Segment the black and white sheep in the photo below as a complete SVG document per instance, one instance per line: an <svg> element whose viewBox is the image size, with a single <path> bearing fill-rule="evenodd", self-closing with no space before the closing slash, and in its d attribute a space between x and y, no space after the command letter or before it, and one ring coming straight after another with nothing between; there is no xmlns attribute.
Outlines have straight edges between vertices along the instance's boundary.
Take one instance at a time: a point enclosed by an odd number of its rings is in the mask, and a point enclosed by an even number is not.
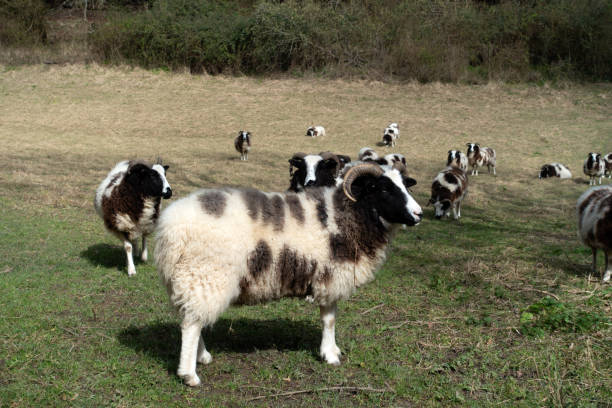
<svg viewBox="0 0 612 408"><path fill-rule="evenodd" d="M468 167L468 159L465 154L458 150L449 150L448 153L446 165L460 168L462 170L467 171Z"/></svg>
<svg viewBox="0 0 612 408"><path fill-rule="evenodd" d="M307 187L314 187L333 186L340 171L347 163L351 161L349 156L336 154L329 152L322 152L318 154L308 154L301 153L295 153L289 161L290 165L290 184L289 191L298 192L302 191Z"/></svg>
<svg viewBox="0 0 612 408"><path fill-rule="evenodd" d="M388 154L381 158L374 150L368 147L365 147L359 150L358 156L358 160L364 162L375 162L380 165L384 165L393 166L394 163L398 162L406 166L406 159L403 155L398 153L394 153Z"/></svg>
<svg viewBox="0 0 612 408"><path fill-rule="evenodd" d="M568 167L560 163L549 163L551 164L546 164L541 167L539 175L539 179L546 178L550 178L555 177L563 179L568 179L572 177L572 175Z"/></svg>
<svg viewBox="0 0 612 408"><path fill-rule="evenodd" d="M95 210L103 220L106 229L122 241L127 256L128 274L133 276L136 272L133 260L132 251L137 252L138 245L137 240L142 236L142 245L141 260L147 261L147 253L146 236L153 232L161 207L161 198L167 199L172 196L172 190L165 176L166 171L169 166L163 166L160 160L152 166L140 160L136 161L121 161L110 172L97 189L94 201Z"/></svg>
<svg viewBox="0 0 612 408"><path fill-rule="evenodd" d="M375 160L379 158L378 154L371 148L367 147L363 147L358 153L358 160L360 161Z"/></svg>
<svg viewBox="0 0 612 408"><path fill-rule="evenodd" d="M612 178L612 153L608 153L603 157L605 169L605 174L608 178Z"/></svg>
<svg viewBox="0 0 612 408"><path fill-rule="evenodd" d="M602 178L605 172L605 164L602 158L600 153L594 153L592 152L588 154L587 158L584 163L583 167L583 171L585 175L589 176L590 180L588 185L593 185L597 184L596 180L598 177L600 185L602 182Z"/></svg>
<svg viewBox="0 0 612 408"><path fill-rule="evenodd" d="M577 212L578 226L578 234L584 244L591 248L593 257L592 264L592 269L593 273L597 273L597 249L604 251L605 267L601 279L605 282L609 281L612 274L612 269L609 263L609 257L612 253L612 186L597 186L589 189L579 197L576 208Z"/></svg>
<svg viewBox="0 0 612 408"><path fill-rule="evenodd" d="M444 215L448 216L452 207L454 220L460 218L461 214L461 205L463 200L467 194L468 188L468 177L465 171L456 167L450 166L439 172L432 184L431 197L428 203L434 206L436 219L441 219Z"/></svg>
<svg viewBox="0 0 612 408"><path fill-rule="evenodd" d="M392 123L387 127L383 130L382 144L384 145L393 147L396 143L397 139L399 139L400 132L397 123Z"/></svg>
<svg viewBox="0 0 612 408"><path fill-rule="evenodd" d="M248 154L251 147L251 133L247 131L240 130L238 134L234 141L235 150L239 152L241 156L241 160L246 161L248 160Z"/></svg>
<svg viewBox="0 0 612 408"><path fill-rule="evenodd" d="M325 128L323 126L317 125L319 126L312 126L308 128L306 132L306 136L313 137L321 136L325 136L326 134Z"/></svg>
<svg viewBox="0 0 612 408"><path fill-rule="evenodd" d="M200 190L171 204L160 216L156 232L155 263L172 303L181 315L182 347L177 373L190 386L201 384L196 372L196 362L209 363L212 359L201 337L201 330L214 324L220 314L232 304L253 304L284 297L309 297L319 306L323 328L320 354L327 363L337 365L341 353L335 342L335 318L337 302L350 296L355 289L374 279L374 273L384 262L389 242L398 224L416 225L422 220L422 209L406 190L417 181L402 176L398 170L384 170L374 164L365 164L351 169L340 186L307 189L302 193L266 193L252 189L225 188Z"/></svg>
<svg viewBox="0 0 612 408"><path fill-rule="evenodd" d="M496 154L494 149L487 147L480 147L478 143L467 143L468 150L467 151L468 164L472 169L471 175L478 175L478 168L486 165L490 174L493 168L493 174L496 175Z"/></svg>

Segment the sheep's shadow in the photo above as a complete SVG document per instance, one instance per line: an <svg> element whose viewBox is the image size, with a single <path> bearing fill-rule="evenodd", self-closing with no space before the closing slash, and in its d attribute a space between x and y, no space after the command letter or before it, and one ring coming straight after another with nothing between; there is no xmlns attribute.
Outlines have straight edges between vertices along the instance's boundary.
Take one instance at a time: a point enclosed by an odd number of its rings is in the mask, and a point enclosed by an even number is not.
<svg viewBox="0 0 612 408"><path fill-rule="evenodd" d="M295 321L286 319L260 320L243 318L237 319L222 318L217 321L212 329L203 330L204 339L207 349L213 354L221 352L250 353L259 350L275 349L280 351L287 350L310 350L316 357L321 335L321 330L318 326L306 321ZM144 353L162 362L169 372L175 372L178 367L181 343L181 332L178 324L170 323L155 323L139 327L131 326L121 331L117 336L120 343L131 348L140 353Z"/></svg>
<svg viewBox="0 0 612 408"><path fill-rule="evenodd" d="M118 246L105 243L99 243L90 246L85 250L80 253L80 257L87 259L92 265L110 268L125 269L126 265L125 254L124 250ZM139 257L134 257L134 262L136 263Z"/></svg>

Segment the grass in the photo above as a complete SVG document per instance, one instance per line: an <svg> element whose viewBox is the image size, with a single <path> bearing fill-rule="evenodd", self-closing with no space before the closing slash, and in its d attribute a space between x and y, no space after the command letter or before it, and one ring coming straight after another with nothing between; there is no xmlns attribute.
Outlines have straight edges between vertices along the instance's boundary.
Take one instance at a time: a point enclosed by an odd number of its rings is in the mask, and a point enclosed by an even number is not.
<svg viewBox="0 0 612 408"><path fill-rule="evenodd" d="M301 406L609 406L612 396L611 288L589 274L590 251L577 242L574 201L589 185L579 169L588 151L612 151L612 86L605 84L557 87L495 84L476 86L397 84L301 79L225 78L78 65L17 67L0 66L0 141L3 157L0 178L0 406L241 406L247 404ZM171 166L167 175L177 199L202 186L243 185L282 191L288 186L288 159L295 151L316 152L330 150L355 156L360 147L378 143L384 127L393 120L399 123L402 135L395 150L406 155L412 175L419 181L413 193L420 204L427 202L430 184L446 157L446 151L474 140L498 150L498 176L473 176L460 222L434 220L429 207L422 225L400 231L376 280L339 305L337 341L344 353L341 367L328 367L317 357L320 335L317 309L306 302L290 299L255 307L230 308L206 337L214 363L197 369L204 386L191 390L176 377L181 335L152 263L137 263L137 276L128 279L120 243L105 231L91 204L96 186L116 162L125 158L162 156ZM522 332L521 315L548 296L556 297L568 310L609 319L585 332L546 330L536 337ZM536 180L540 164L554 161L567 164L575 175L573 180ZM340 386L384 389L388 392L313 392L249 401L252 397ZM253 132L254 146L246 164L233 149L233 138L240 128ZM313 139L303 136L310 124L324 124L329 136Z"/></svg>

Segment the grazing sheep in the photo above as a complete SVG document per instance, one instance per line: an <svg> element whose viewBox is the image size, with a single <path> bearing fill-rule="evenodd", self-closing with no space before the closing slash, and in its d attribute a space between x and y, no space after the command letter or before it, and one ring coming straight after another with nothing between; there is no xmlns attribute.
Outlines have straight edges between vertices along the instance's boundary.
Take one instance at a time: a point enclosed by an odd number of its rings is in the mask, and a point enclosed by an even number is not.
<svg viewBox="0 0 612 408"><path fill-rule="evenodd" d="M358 156L358 160L361 161L375 160L378 159L378 154L372 149L368 147L364 147L359 151Z"/></svg>
<svg viewBox="0 0 612 408"><path fill-rule="evenodd" d="M612 153L607 153L603 158L605 169L605 174L608 178L612 178Z"/></svg>
<svg viewBox="0 0 612 408"><path fill-rule="evenodd" d="M604 252L605 265L602 280L605 282L609 281L612 274L612 269L609 263L609 255L612 254L612 186L598 186L591 188L581 195L577 202L578 233L583 243L591 248L593 256L592 267L593 274L597 272L597 265L596 260L597 250L600 249Z"/></svg>
<svg viewBox="0 0 612 408"><path fill-rule="evenodd" d="M251 147L251 133L246 131L241 130L238 134L234 141L235 149L239 152L241 156L241 160L246 161L248 160L248 154Z"/></svg>
<svg viewBox="0 0 612 408"><path fill-rule="evenodd" d="M496 175L496 154L494 149L487 147L480 148L479 143L467 143L468 148L467 152L468 162L469 166L472 167L472 175L478 175L478 167L487 166L489 174L493 168L493 174Z"/></svg>
<svg viewBox="0 0 612 408"><path fill-rule="evenodd" d="M313 137L321 136L325 136L326 135L325 128L322 126L312 126L307 129L306 136Z"/></svg>
<svg viewBox="0 0 612 408"><path fill-rule="evenodd" d="M583 168L584 174L590 177L589 185L596 185L596 179L599 178L599 184L601 184L603 176L605 172L605 165L604 161L601 157L601 154L592 152L588 154L587 158L584 163Z"/></svg>
<svg viewBox="0 0 612 408"><path fill-rule="evenodd" d="M202 328L212 326L221 313L232 304L254 304L284 297L310 297L320 308L323 331L320 354L327 363L337 365L341 353L335 342L335 318L337 302L350 296L355 289L374 279L374 273L384 262L389 242L397 224L417 225L422 219L422 210L406 190L417 181L402 176L398 170L383 170L375 164L366 164L352 168L341 186L308 189L301 193L266 193L252 189L225 188L200 190L171 204L160 217L156 232L155 261L172 303L181 315L182 347L177 373L190 386L201 384L196 372L196 362L210 363L212 359L201 337Z"/></svg>
<svg viewBox="0 0 612 408"><path fill-rule="evenodd" d="M95 209L104 222L106 228L123 242L124 247L127 257L128 275L132 277L136 272L132 255L133 250L137 252L137 239L142 237L142 250L141 257L142 261L147 261L147 253L146 236L153 232L161 208L161 198L167 199L172 196L172 190L165 176L166 171L169 166L163 166L160 159L157 163L151 166L141 161L121 161L110 172L97 189L94 204Z"/></svg>
<svg viewBox="0 0 612 408"><path fill-rule="evenodd" d="M346 161L350 162L350 157L342 155L337 155L330 152L322 152L318 154L312 154L308 155L301 153L295 153L289 161L290 165L290 184L289 191L298 192L302 191L307 187L314 187L333 186L340 170L345 166Z"/></svg>
<svg viewBox="0 0 612 408"><path fill-rule="evenodd" d="M468 167L468 159L466 155L458 150L449 150L448 153L447 161L446 165L456 167L462 170L467 171Z"/></svg>
<svg viewBox="0 0 612 408"><path fill-rule="evenodd" d="M382 140L382 144L384 145L393 147L396 143L396 140L399 139L399 133L400 135L399 129L397 123L393 123L384 129Z"/></svg>
<svg viewBox="0 0 612 408"><path fill-rule="evenodd" d="M563 179L568 179L572 177L570 170L565 165L558 163L551 163L543 165L540 171L539 176L540 179L544 178L548 178L555 177Z"/></svg>
<svg viewBox="0 0 612 408"><path fill-rule="evenodd" d="M443 170L437 175L432 184L432 190L429 204L433 204L435 211L435 215L436 219L440 219L445 215L449 216L451 207L452 208L454 220L461 217L461 203L467 194L468 186L468 180L467 173L463 170L457 167L449 166Z"/></svg>

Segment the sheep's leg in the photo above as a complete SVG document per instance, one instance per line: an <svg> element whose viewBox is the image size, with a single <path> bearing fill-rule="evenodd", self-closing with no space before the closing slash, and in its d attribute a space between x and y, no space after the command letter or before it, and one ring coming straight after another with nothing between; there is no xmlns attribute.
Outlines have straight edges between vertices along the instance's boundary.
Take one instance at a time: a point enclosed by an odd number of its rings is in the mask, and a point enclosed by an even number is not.
<svg viewBox="0 0 612 408"><path fill-rule="evenodd" d="M126 253L127 261L128 272L128 276L132 276L136 274L136 272L133 260L132 251L133 253L133 247L132 243L128 240L124 240L124 248Z"/></svg>
<svg viewBox="0 0 612 408"><path fill-rule="evenodd" d="M182 340L179 366L177 371L177 375L182 378L187 385L192 386L197 386L201 383L199 378L196 373L196 360L199 341L203 324L199 322L187 322L183 321L181 325L181 332Z"/></svg>
<svg viewBox="0 0 612 408"><path fill-rule="evenodd" d="M596 274L597 272L597 250L596 248L592 248L592 253L593 257L592 262L592 270L593 274Z"/></svg>
<svg viewBox="0 0 612 408"><path fill-rule="evenodd" d="M605 267L602 281L607 283L610 279L612 274L612 268L609 268L609 255L608 251L604 251Z"/></svg>
<svg viewBox="0 0 612 408"><path fill-rule="evenodd" d="M496 168L497 167L493 166L493 175L496 175Z"/></svg>
<svg viewBox="0 0 612 408"><path fill-rule="evenodd" d="M453 204L453 216L455 220L459 219L460 217L460 202L458 201Z"/></svg>
<svg viewBox="0 0 612 408"><path fill-rule="evenodd" d="M141 255L140 257L143 262L146 262L148 259L148 253L146 240L146 236L144 234L142 237L142 246Z"/></svg>
<svg viewBox="0 0 612 408"><path fill-rule="evenodd" d="M198 342L197 357L197 362L204 364L208 364L212 362L212 358L211 354L207 351L203 340L203 335L200 335L199 338Z"/></svg>
<svg viewBox="0 0 612 408"><path fill-rule="evenodd" d="M339 365L340 363L339 357L341 353L340 349L337 346L335 340L335 317L337 309L336 302L327 306L320 306L320 315L323 326L321 347L320 348L320 356L328 363L334 365Z"/></svg>

